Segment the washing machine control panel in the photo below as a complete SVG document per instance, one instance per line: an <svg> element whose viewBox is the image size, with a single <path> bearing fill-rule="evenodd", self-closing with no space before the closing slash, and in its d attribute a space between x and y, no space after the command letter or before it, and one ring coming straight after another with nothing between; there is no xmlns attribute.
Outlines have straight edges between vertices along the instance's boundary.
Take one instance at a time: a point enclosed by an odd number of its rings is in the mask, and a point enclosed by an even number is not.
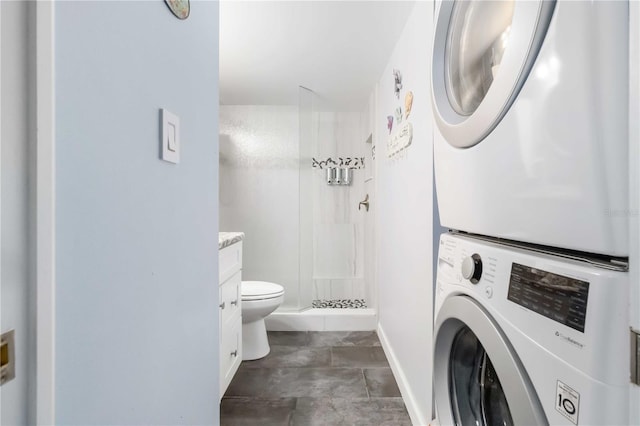
<svg viewBox="0 0 640 426"><path fill-rule="evenodd" d="M435 319L443 315L442 308L450 298L464 297L481 306L517 348L522 361L536 377L549 376L542 386L550 392L543 400L550 405L547 413L557 413L554 423L562 416L553 406L566 410L576 401L570 399L574 391L580 394L581 402L594 386L590 382L581 383L579 379L567 381L567 364L577 371L576 378L589 378L596 382L627 389L629 379L628 352L620 349L629 342L628 315L628 296L629 278L627 272L604 269L587 263L461 234L452 233L441 235L434 307ZM559 368L554 370L541 361L550 354ZM564 382L572 391L559 390L554 394L557 380ZM602 400L608 397L609 393L604 393L593 400ZM582 407L581 416L588 416Z"/></svg>
<svg viewBox="0 0 640 426"><path fill-rule="evenodd" d="M590 282L566 276L549 272L545 270L513 262L510 275L508 294L508 300L539 314L584 333L589 289Z"/></svg>
<svg viewBox="0 0 640 426"><path fill-rule="evenodd" d="M475 253L471 256L467 257L462 261L461 270L462 276L469 281L474 284L478 283L482 275L482 261L480 255Z"/></svg>

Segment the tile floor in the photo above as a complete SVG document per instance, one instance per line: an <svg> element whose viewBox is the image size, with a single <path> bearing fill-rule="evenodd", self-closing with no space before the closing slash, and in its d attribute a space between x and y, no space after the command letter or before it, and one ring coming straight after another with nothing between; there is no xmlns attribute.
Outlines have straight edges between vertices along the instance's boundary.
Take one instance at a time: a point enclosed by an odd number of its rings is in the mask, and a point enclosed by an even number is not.
<svg viewBox="0 0 640 426"><path fill-rule="evenodd" d="M221 426L251 425L262 426L278 426L282 425L307 426L357 425L362 426L411 426L410 420L393 375L375 332L268 332L272 352L264 359L243 362L228 389L221 403Z"/></svg>

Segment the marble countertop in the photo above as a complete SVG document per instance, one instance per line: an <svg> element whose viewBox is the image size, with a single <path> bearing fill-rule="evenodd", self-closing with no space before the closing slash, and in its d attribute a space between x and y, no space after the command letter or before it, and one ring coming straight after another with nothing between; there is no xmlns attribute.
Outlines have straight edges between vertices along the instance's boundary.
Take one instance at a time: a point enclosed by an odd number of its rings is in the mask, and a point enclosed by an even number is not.
<svg viewBox="0 0 640 426"><path fill-rule="evenodd" d="M242 232L219 232L219 250L220 250L244 239L245 234Z"/></svg>

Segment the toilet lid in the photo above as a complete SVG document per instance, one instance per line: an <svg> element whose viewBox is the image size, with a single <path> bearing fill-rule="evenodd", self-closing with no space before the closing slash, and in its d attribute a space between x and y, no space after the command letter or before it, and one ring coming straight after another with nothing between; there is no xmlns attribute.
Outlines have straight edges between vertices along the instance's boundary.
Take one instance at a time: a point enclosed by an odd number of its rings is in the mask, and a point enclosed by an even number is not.
<svg viewBox="0 0 640 426"><path fill-rule="evenodd" d="M242 299L245 300L252 300L274 298L284 294L284 289L281 285L269 282L259 281L242 281L241 289Z"/></svg>

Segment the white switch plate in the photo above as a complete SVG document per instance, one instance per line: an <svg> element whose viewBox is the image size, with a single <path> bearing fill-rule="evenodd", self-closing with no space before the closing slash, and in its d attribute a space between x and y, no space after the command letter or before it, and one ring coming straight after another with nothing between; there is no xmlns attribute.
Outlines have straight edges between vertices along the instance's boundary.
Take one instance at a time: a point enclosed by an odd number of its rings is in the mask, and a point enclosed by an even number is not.
<svg viewBox="0 0 640 426"><path fill-rule="evenodd" d="M162 159L169 162L175 163L179 163L180 153L180 120L178 116L165 109L161 109L162 133L161 137L162 151Z"/></svg>

